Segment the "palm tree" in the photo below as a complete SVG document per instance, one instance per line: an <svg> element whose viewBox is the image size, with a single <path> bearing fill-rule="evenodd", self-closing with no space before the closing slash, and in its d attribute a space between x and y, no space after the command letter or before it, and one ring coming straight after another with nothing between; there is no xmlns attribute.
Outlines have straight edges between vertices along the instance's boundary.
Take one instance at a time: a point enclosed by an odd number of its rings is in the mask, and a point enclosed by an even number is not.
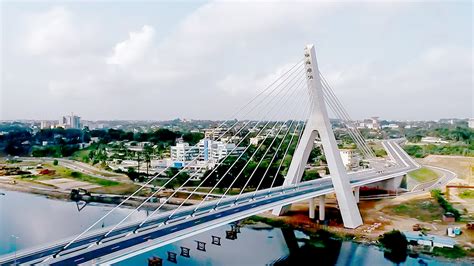
<svg viewBox="0 0 474 266"><path fill-rule="evenodd" d="M151 162L151 156L153 152L153 148L149 145L147 143L144 147L143 151L144 153L146 163L146 167L147 175L147 177L149 173L149 169Z"/></svg>

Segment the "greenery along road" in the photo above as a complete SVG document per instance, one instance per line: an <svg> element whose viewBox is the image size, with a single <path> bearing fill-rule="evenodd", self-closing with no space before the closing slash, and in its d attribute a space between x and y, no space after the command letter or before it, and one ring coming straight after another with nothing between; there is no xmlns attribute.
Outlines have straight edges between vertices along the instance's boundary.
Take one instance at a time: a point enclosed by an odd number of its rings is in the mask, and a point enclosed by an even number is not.
<svg viewBox="0 0 474 266"><path fill-rule="evenodd" d="M415 180L420 183L424 183L436 180L438 178L439 178L438 174L432 170L425 167L423 167L419 169L408 173L409 176Z"/></svg>

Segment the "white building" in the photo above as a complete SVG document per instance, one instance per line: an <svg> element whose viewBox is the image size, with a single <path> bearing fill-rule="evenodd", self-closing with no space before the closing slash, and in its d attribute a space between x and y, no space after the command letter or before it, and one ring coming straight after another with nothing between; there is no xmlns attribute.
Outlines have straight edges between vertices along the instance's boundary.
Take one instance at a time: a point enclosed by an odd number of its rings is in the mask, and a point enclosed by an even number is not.
<svg viewBox="0 0 474 266"><path fill-rule="evenodd" d="M470 118L468 121L468 127L474 129L474 118Z"/></svg>
<svg viewBox="0 0 474 266"><path fill-rule="evenodd" d="M63 116L59 121L59 126L63 127L64 128L68 128L79 129L81 128L80 117L73 114L65 116Z"/></svg>
<svg viewBox="0 0 474 266"><path fill-rule="evenodd" d="M259 142L264 138L260 136L256 136L258 137L254 137L250 138L250 143L251 145L255 145L255 146L259 144Z"/></svg>
<svg viewBox="0 0 474 266"><path fill-rule="evenodd" d="M355 150L351 149L340 149L340 155L343 162L347 170L351 170L359 167L360 159L358 155Z"/></svg>
<svg viewBox="0 0 474 266"><path fill-rule="evenodd" d="M41 121L40 126L41 129L48 129L52 128L53 125L54 124L49 121Z"/></svg>
<svg viewBox="0 0 474 266"><path fill-rule="evenodd" d="M170 154L171 152L171 159L174 161L178 161L182 162L191 161L198 155L199 151L196 147L192 146L185 142L180 142L182 143L176 143L176 145L171 147Z"/></svg>
<svg viewBox="0 0 474 266"><path fill-rule="evenodd" d="M382 128L386 128L395 129L399 128L399 125L395 124L391 123L393 124L383 125Z"/></svg>
<svg viewBox="0 0 474 266"><path fill-rule="evenodd" d="M421 142L433 144L446 144L450 142L446 141L445 141L438 137L423 137L421 140Z"/></svg>
<svg viewBox="0 0 474 266"><path fill-rule="evenodd" d="M211 167L220 160L224 158L230 154L237 156L242 153L244 148L240 147L236 147L236 144L232 143L227 143L220 141L214 141L207 138L200 140L196 146L190 146L188 143L184 142L177 143L176 145L171 147L171 160L177 162L182 162L181 166L190 162L197 157L196 162L191 166L196 167Z"/></svg>

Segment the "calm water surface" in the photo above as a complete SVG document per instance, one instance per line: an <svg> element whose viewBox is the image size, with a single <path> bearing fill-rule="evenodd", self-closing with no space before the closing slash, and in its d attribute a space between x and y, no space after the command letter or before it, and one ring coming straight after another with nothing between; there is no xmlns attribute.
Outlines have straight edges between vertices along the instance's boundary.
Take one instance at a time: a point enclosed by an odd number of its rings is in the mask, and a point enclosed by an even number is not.
<svg viewBox="0 0 474 266"><path fill-rule="evenodd" d="M177 253L177 264L165 261L163 265L187 265L191 266L210 265L308 265L397 265L384 257L384 252L375 247L333 240L311 239L300 231L276 228L259 229L249 226L241 228L235 240L225 239L226 230L230 230L232 226L226 225L206 232L142 254L114 264L123 266L136 265L147 265L147 259L153 256L157 256L166 259L169 252ZM17 192L0 190L7 195L0 196L0 255L12 252L16 249L29 248L73 236L81 232L113 207L103 205L88 205L82 211L78 211L76 203L72 202L49 199L45 197ZM404 262L399 265L461 265L455 263L436 261L431 258L416 258L406 257ZM108 226L117 222L130 212L130 209L120 209L114 214L107 218L102 226ZM145 218L148 212L144 211L133 215L131 219L137 220ZM181 247L190 248L190 258L180 256ZM206 242L206 251L197 250L197 241ZM221 237L221 245L212 245L211 236Z"/></svg>

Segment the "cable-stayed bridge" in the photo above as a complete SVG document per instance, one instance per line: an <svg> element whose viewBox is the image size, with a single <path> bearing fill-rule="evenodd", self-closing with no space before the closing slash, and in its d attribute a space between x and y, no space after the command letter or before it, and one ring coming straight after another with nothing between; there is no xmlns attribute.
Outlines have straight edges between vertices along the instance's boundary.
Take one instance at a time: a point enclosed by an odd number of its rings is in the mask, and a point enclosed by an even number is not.
<svg viewBox="0 0 474 266"><path fill-rule="evenodd" d="M151 178L139 189L81 233L73 238L0 258L0 264L50 264L55 265L96 264L110 264L124 259L234 221L269 210L278 215L284 214L290 204L309 199L310 216L314 216L314 198L319 198L320 219L324 220L324 195L335 193L345 228L355 228L363 224L357 205L359 187L378 182L390 182L419 167L399 146L400 140L381 141L390 159L376 158L373 151L367 144L327 82L319 71L313 45L305 47L303 59L288 70L215 129L215 139L234 144L224 154L218 155L213 167L202 176L198 182L194 181L199 172L195 172L166 198L160 202L147 218L138 222L129 222L128 218L165 190L166 185L197 164L208 150L195 147L187 151L192 159L162 186L148 195L146 199L119 222L111 227L98 229L98 225L118 208L147 187L166 170ZM371 167L355 172L347 172L340 156L334 133L329 118L327 107L345 126L345 132ZM329 169L330 175L314 180L301 182L316 139L320 141ZM174 210L166 211L161 209L184 188L192 184L194 189ZM202 188L207 188L203 196ZM216 198L217 190L221 196Z"/></svg>

